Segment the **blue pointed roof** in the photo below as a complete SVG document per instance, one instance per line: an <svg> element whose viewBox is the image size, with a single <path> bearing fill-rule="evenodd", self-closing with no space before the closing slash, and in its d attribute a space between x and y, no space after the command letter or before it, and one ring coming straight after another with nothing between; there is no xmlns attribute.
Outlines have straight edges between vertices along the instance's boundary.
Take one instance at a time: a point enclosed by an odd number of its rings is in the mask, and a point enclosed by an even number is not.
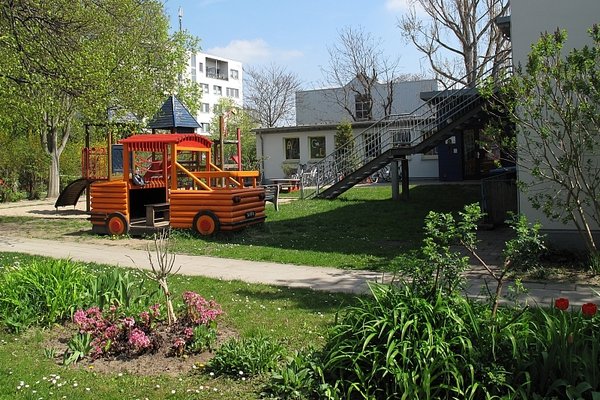
<svg viewBox="0 0 600 400"><path fill-rule="evenodd" d="M172 131L180 131L180 132L192 130L200 127L200 125L183 104L172 94L163 104L161 108L157 114L155 114L148 124L148 128L155 129L168 129Z"/></svg>

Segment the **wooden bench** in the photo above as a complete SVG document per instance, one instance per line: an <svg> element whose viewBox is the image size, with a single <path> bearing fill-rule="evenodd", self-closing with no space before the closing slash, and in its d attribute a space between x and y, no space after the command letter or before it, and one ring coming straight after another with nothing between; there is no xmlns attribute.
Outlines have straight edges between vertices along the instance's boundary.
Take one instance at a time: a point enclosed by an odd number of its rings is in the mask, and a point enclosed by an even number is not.
<svg viewBox="0 0 600 400"><path fill-rule="evenodd" d="M280 185L280 190L283 191L289 192L296 191L300 189L301 180L298 178L271 178L270 180L273 184L277 184Z"/></svg>
<svg viewBox="0 0 600 400"><path fill-rule="evenodd" d="M265 190L265 199L264 197L265 202L271 202L274 206L276 211L278 211L278 201L280 189L280 186L277 184L273 184L271 185L265 185L263 186Z"/></svg>
<svg viewBox="0 0 600 400"><path fill-rule="evenodd" d="M157 213L162 213L162 221L168 221L170 218L170 203L164 203L146 204L146 226L152 227L156 227L157 217Z"/></svg>

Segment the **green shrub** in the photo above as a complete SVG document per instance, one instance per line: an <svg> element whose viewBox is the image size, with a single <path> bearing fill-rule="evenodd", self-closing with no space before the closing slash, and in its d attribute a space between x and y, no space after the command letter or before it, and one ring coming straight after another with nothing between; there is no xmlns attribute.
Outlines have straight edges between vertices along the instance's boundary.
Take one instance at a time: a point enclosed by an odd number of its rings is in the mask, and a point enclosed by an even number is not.
<svg viewBox="0 0 600 400"><path fill-rule="evenodd" d="M138 277L133 272L116 269L110 269L100 273L89 281L88 305L104 309L111 305L118 306L122 312L136 313L147 309L152 305L160 302L161 297L157 288L151 290L145 279Z"/></svg>
<svg viewBox="0 0 600 400"><path fill-rule="evenodd" d="M545 236L540 234L541 224L537 223L531 225L525 216L519 214L512 217L507 222L516 233L516 237L506 242L506 246L503 253L505 259L510 259L514 268L518 270L527 271L533 271L541 268L541 258L547 250L544 242Z"/></svg>
<svg viewBox="0 0 600 400"><path fill-rule="evenodd" d="M283 347L277 341L260 334L246 338L236 339L234 338L225 343L217 350L215 355L209 364L209 369L219 375L223 374L239 378L249 377L274 370L283 356Z"/></svg>
<svg viewBox="0 0 600 400"><path fill-rule="evenodd" d="M527 351L520 354L515 365L516 383L527 389L527 396L532 397L566 399L600 399L600 320L597 315L585 315L578 310L560 310L556 307L552 309L537 308L530 311L530 322L531 326ZM593 314L596 314L596 305L591 305Z"/></svg>
<svg viewBox="0 0 600 400"><path fill-rule="evenodd" d="M33 325L48 325L69 319L77 308L87 303L87 285L92 277L85 270L82 265L66 260L33 260L25 265L16 264L8 267L0 274L0 321L7 329L17 332Z"/></svg>
<svg viewBox="0 0 600 400"><path fill-rule="evenodd" d="M313 349L309 349L302 351L296 351L291 355L286 357L283 364L276 371L272 372L270 379L265 385L263 392L261 393L262 397L273 399L289 400L300 400L317 398L325 392L329 387L323 380L323 372L321 368L321 363L320 354Z"/></svg>

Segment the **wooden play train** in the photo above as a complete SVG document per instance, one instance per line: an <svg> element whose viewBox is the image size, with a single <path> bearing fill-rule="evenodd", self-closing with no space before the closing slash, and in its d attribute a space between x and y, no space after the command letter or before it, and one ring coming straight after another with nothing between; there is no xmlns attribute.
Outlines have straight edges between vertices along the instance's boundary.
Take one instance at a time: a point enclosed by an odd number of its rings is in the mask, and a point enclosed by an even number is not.
<svg viewBox="0 0 600 400"><path fill-rule="evenodd" d="M136 235L152 232L167 227L193 229L201 235L211 235L220 231L232 231L263 222L265 218L265 189L257 185L258 171L227 171L220 168L212 161L212 142L205 137L194 134L175 133L171 134L138 134L122 140L122 174L110 179L94 181L90 186L92 232L113 235L131 234Z"/></svg>

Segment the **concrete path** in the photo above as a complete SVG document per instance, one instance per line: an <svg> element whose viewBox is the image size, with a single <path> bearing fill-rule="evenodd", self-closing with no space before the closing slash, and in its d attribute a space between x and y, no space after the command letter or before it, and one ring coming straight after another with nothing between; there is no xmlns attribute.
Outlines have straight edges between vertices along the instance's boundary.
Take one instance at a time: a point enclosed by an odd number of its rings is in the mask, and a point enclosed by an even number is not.
<svg viewBox="0 0 600 400"><path fill-rule="evenodd" d="M177 255L175 265L181 267L179 274L196 275L225 280L235 280L317 290L356 293L364 293L367 289L367 283L376 281L381 282L384 277L381 273L366 271L351 271L328 268L290 265L267 262L258 262L199 256ZM0 234L0 252L20 252L30 254L69 259L86 262L94 262L125 267L150 268L147 251L137 250L117 245L103 245L66 241L59 242L40 239L9 237ZM528 291L519 301L534 305L551 305L553 300L559 297L567 297L574 307L587 302L595 302L600 305L600 288L582 283L523 282ZM491 290L495 290L495 283L480 269L474 268L466 273L468 284L466 290L472 297L480 294L487 281Z"/></svg>

